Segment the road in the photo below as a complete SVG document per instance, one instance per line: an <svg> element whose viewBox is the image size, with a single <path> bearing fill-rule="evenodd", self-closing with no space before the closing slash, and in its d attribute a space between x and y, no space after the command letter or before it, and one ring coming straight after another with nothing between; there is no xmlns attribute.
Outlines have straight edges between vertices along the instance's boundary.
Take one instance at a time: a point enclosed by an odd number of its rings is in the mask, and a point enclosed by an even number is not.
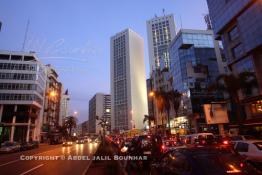
<svg viewBox="0 0 262 175"><path fill-rule="evenodd" d="M83 175L87 170L91 162L92 156L95 152L98 146L98 143L88 143L84 144L75 144L70 147L62 147L62 145L42 145L37 149L20 152L10 154L0 155L0 174L7 175L47 175L51 174L51 175L55 174L64 175ZM69 160L72 156L77 156L88 160ZM43 159L51 158L57 160L24 160L32 158Z"/></svg>

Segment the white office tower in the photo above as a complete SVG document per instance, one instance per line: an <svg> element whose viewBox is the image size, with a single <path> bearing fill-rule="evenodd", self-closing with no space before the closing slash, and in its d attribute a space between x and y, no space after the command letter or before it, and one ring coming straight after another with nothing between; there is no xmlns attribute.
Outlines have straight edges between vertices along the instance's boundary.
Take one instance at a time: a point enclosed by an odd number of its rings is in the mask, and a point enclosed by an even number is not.
<svg viewBox="0 0 262 175"><path fill-rule="evenodd" d="M0 124L1 122L0 130L2 131L1 135L2 141L6 141L27 142L33 140L40 141L40 131L42 127L42 121L44 105L44 100L46 84L46 76L47 74L45 66L40 62L35 53L31 52L30 53L22 52L4 51L0 51Z"/></svg>
<svg viewBox="0 0 262 175"><path fill-rule="evenodd" d="M62 93L61 97L60 110L59 125L62 125L64 123L65 119L65 118L69 116L69 104L70 98L68 88L64 93L63 90L61 91Z"/></svg>
<svg viewBox="0 0 262 175"><path fill-rule="evenodd" d="M102 134L103 132L101 125L99 125L99 124L101 120L97 120L97 118L107 120L105 121L110 122L110 118L111 104L110 106L111 101L110 96L109 94L97 93L89 100L89 132L91 133ZM110 126L109 125L106 129L108 132L110 128Z"/></svg>
<svg viewBox="0 0 262 175"><path fill-rule="evenodd" d="M118 33L111 37L110 45L111 49L111 103L112 107L111 112L111 130L129 130L135 128L139 129L143 128L143 121L144 115L148 114L147 105L146 82L145 74L144 51L144 47L143 38L136 33L130 29L127 29Z"/></svg>
<svg viewBox="0 0 262 175"><path fill-rule="evenodd" d="M169 45L176 35L175 28L174 16L171 14L169 15L165 15L160 17L156 17L147 21L147 28L148 46L149 54L150 70L150 74L155 69L160 67L160 59L163 59L168 68L170 64L168 50Z"/></svg>

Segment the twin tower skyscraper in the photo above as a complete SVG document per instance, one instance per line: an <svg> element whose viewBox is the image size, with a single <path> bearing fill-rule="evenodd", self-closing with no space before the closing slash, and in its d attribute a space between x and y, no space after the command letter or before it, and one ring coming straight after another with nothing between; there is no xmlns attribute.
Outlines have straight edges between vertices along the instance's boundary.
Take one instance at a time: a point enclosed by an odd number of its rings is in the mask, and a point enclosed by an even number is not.
<svg viewBox="0 0 262 175"><path fill-rule="evenodd" d="M131 29L126 29L111 37L110 42L110 49L111 93L111 129L122 130L129 130L134 128L141 129L144 127L143 123L144 115L148 114L146 83L146 77L144 57L144 39ZM148 21L147 22L147 29L149 50L150 72L159 66L159 60L163 58L165 64L169 64L168 55L168 46L175 35L175 27L173 15L167 15L160 17L156 17Z"/></svg>

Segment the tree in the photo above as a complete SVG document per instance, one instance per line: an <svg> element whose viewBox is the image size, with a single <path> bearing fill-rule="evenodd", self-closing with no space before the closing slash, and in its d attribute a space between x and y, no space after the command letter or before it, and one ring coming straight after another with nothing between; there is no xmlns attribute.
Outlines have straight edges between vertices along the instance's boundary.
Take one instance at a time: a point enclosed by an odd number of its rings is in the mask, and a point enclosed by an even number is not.
<svg viewBox="0 0 262 175"><path fill-rule="evenodd" d="M58 128L60 133L63 135L61 136L67 139L68 137L68 133L67 128L64 123L61 127L60 125L59 128Z"/></svg>
<svg viewBox="0 0 262 175"><path fill-rule="evenodd" d="M242 119L241 103L238 92L241 91L245 93L249 92L253 89L251 88L257 87L257 82L255 74L252 72L241 72L241 73L237 75L231 74L223 74L218 76L215 83L213 84L209 87L209 91L218 91L227 93L229 95L229 99L232 103L236 105L236 116L237 122L240 122Z"/></svg>
<svg viewBox="0 0 262 175"><path fill-rule="evenodd" d="M100 125L102 129L102 137L103 135L102 140L103 146L105 142L105 136L106 132L105 134L107 128L109 125L109 124L106 118L101 117L101 118L98 116L96 116L96 120L100 121L99 122L98 125Z"/></svg>
<svg viewBox="0 0 262 175"><path fill-rule="evenodd" d="M65 125L64 123L65 127L69 130L69 135L71 138L72 130L72 129L76 127L77 123L77 118L73 116L69 116L65 118Z"/></svg>
<svg viewBox="0 0 262 175"><path fill-rule="evenodd" d="M176 117L178 117L178 113L181 101L182 94L180 92L176 90L172 90L170 91L169 92L169 96L171 97L169 97L174 109L175 113L176 113Z"/></svg>
<svg viewBox="0 0 262 175"><path fill-rule="evenodd" d="M170 125L170 118L171 102L170 104L171 100L171 97L169 92L166 92L162 90L158 90L160 91L154 91L154 96L156 100L156 105L158 110L161 115L163 115L164 111L165 113L166 111L167 117L169 132L171 130ZM163 116L162 117L162 125L164 124L163 120Z"/></svg>

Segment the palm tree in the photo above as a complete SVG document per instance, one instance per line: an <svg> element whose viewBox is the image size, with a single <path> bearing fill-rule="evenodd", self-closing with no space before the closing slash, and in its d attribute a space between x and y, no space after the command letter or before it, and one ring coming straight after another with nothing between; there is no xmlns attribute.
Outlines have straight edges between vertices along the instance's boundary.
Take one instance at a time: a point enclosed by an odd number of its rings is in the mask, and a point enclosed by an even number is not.
<svg viewBox="0 0 262 175"><path fill-rule="evenodd" d="M238 92L241 90L245 93L252 90L252 88L257 87L257 82L255 74L252 72L243 72L237 75L231 74L223 74L217 77L216 82L212 85L209 87L209 91L218 91L225 92L229 95L229 99L232 103L236 105L236 116L237 122L241 121L242 119L241 107L241 103Z"/></svg>
<svg viewBox="0 0 262 175"><path fill-rule="evenodd" d="M72 133L72 129L76 127L77 122L77 118L73 116L69 116L65 118L65 125L64 123L65 127L69 130L69 135L70 137Z"/></svg>
<svg viewBox="0 0 262 175"><path fill-rule="evenodd" d="M62 135L62 137L67 138L68 137L68 133L67 128L64 123L63 125L58 127L59 131Z"/></svg>
<svg viewBox="0 0 262 175"><path fill-rule="evenodd" d="M181 101L182 94L180 92L176 90L172 90L170 91L169 92L169 96L171 97L169 97L174 109L175 113L176 113L176 117L178 117L178 113Z"/></svg>
<svg viewBox="0 0 262 175"><path fill-rule="evenodd" d="M100 125L102 129L102 143L104 146L105 142L105 138L106 130L108 128L109 124L106 118L102 117L96 116L96 120L100 121L99 122L98 125Z"/></svg>
<svg viewBox="0 0 262 175"><path fill-rule="evenodd" d="M170 132L170 111L171 107L170 102L170 98L169 93L162 90L158 90L160 91L154 91L154 96L156 100L156 105L158 110L160 114L161 115L163 115L164 111L165 112L167 113L167 117L169 129ZM162 122L162 125L164 125L164 121L162 120L164 120L163 116L161 116Z"/></svg>

